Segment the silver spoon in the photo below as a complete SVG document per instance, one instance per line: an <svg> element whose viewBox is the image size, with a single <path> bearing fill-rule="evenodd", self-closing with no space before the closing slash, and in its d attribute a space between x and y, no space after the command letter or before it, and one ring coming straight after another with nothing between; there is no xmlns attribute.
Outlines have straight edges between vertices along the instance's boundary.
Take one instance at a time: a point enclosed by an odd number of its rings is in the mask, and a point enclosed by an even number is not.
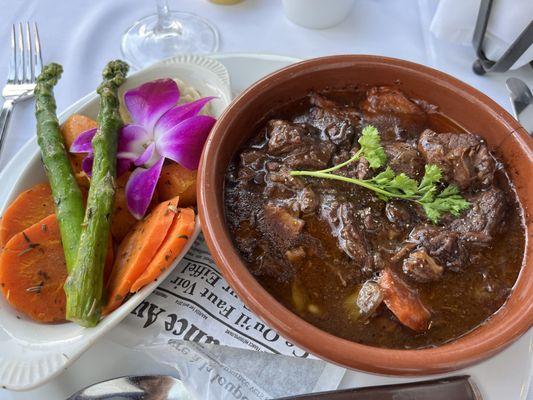
<svg viewBox="0 0 533 400"><path fill-rule="evenodd" d="M182 381L171 376L159 375L149 375L147 376L127 376L101 382L86 388L70 396L67 400L169 400L193 400L193 397L185 387Z"/></svg>

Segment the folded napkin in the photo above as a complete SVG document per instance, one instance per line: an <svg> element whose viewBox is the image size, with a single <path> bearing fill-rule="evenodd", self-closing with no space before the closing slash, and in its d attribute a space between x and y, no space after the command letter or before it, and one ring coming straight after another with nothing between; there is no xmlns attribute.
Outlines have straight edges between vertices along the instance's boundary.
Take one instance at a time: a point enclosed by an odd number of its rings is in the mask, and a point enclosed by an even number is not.
<svg viewBox="0 0 533 400"><path fill-rule="evenodd" d="M483 49L488 59L495 61L499 59L525 28L533 19L533 0L494 0L489 19L485 39L483 43ZM438 38L448 41L472 46L472 39L480 6L481 0L440 0L429 30ZM518 68L533 60L533 44L516 62L510 69Z"/></svg>

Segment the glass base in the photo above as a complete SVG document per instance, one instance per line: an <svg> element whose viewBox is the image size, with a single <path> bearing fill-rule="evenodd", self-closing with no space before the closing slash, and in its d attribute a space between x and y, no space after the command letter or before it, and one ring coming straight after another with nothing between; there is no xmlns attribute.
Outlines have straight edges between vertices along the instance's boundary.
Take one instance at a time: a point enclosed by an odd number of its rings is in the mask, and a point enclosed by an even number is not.
<svg viewBox="0 0 533 400"><path fill-rule="evenodd" d="M199 54L217 52L219 44L218 31L205 19L193 14L181 12L169 12L162 22L156 14L148 16L138 21L124 33L121 43L121 49L123 57L133 67L139 69L164 59L181 54Z"/></svg>

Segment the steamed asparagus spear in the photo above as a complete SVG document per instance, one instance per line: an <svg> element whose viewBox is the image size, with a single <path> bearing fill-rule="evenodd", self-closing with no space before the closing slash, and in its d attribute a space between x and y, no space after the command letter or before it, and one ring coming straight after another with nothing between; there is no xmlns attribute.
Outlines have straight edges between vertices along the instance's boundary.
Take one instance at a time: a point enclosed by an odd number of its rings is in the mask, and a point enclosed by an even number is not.
<svg viewBox="0 0 533 400"><path fill-rule="evenodd" d="M56 114L56 105L53 90L62 74L62 66L53 63L44 67L42 72L37 79L35 90L35 105L37 125L37 135L45 170L49 180L56 208L56 215L59 222L60 231L68 270L71 271L75 264L84 213L82 195L71 168Z"/></svg>
<svg viewBox="0 0 533 400"><path fill-rule="evenodd" d="M98 117L99 128L92 141L94 153L94 160L92 170L92 177L75 266L70 273L65 286L65 290L67 298L66 313L67 319L88 327L96 325L100 319L102 298L103 272L107 249L110 229L110 219L113 209L115 192L116 160L118 133L122 123L119 113L119 101L117 90L124 80L128 70L128 65L121 60L109 62L103 71L103 81L97 90L100 97L100 109Z"/></svg>

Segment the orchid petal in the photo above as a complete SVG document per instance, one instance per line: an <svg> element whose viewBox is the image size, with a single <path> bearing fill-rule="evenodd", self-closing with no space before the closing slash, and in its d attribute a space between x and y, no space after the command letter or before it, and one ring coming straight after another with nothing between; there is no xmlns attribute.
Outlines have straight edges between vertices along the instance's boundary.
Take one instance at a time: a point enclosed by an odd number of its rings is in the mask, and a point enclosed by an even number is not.
<svg viewBox="0 0 533 400"><path fill-rule="evenodd" d="M180 164L186 168L192 170L197 169L203 147L206 140L212 127L216 121L213 117L207 116L195 116L180 123L160 137L156 143L156 147L157 151L161 156L166 157Z"/></svg>
<svg viewBox="0 0 533 400"><path fill-rule="evenodd" d="M134 170L127 183L125 190L127 205L130 212L136 219L141 219L145 214L152 199L161 171L164 162L164 158L161 158L158 162L148 169L142 168L140 167Z"/></svg>
<svg viewBox="0 0 533 400"><path fill-rule="evenodd" d="M137 158L134 162L135 166L140 166L146 164L152 157L154 153L155 149L155 143L151 143L141 155L141 156Z"/></svg>
<svg viewBox="0 0 533 400"><path fill-rule="evenodd" d="M76 138L72 143L69 150L72 153L93 153L92 144L92 140L95 135L97 131L97 127L92 129L88 130L79 134Z"/></svg>
<svg viewBox="0 0 533 400"><path fill-rule="evenodd" d="M170 79L158 79L144 84L136 88L127 91L124 96L124 101L127 108L134 123L145 127L147 131L152 131L153 127L160 117L178 102L180 95L178 86L174 80Z"/></svg>
<svg viewBox="0 0 533 400"><path fill-rule="evenodd" d="M124 173L129 170L132 164L132 161L128 159L122 158L117 158L117 177L121 176Z"/></svg>
<svg viewBox="0 0 533 400"><path fill-rule="evenodd" d="M83 171L90 177L92 176L92 172L93 160L94 160L93 155L94 154L90 153L82 160L82 162L81 166Z"/></svg>
<svg viewBox="0 0 533 400"><path fill-rule="evenodd" d="M135 161L145 150L146 144L152 141L152 137L144 127L138 125L130 124L122 127L119 134L118 149L117 148L118 157L128 159Z"/></svg>
<svg viewBox="0 0 533 400"><path fill-rule="evenodd" d="M212 96L199 99L195 101L176 106L165 113L156 123L154 129L154 138L157 139L178 124L189 118L196 116L208 102L215 98Z"/></svg>

